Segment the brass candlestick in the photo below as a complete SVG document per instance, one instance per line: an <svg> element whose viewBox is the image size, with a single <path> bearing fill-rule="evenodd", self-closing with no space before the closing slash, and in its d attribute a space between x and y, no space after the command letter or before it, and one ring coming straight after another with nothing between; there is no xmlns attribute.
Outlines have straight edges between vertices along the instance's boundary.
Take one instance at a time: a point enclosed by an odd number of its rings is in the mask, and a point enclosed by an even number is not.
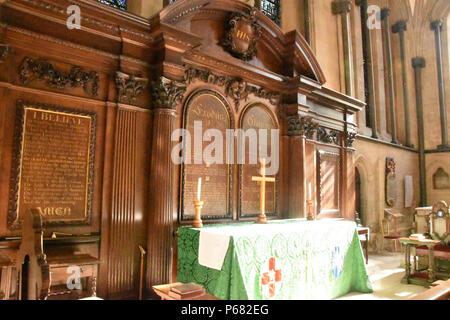
<svg viewBox="0 0 450 320"><path fill-rule="evenodd" d="M194 201L195 211L195 218L193 222L193 227L196 228L202 228L203 226L203 225L201 217L201 210L204 204L204 202L200 200L196 200Z"/></svg>
<svg viewBox="0 0 450 320"><path fill-rule="evenodd" d="M313 201L311 200L307 200L308 210L307 220L315 220L315 218L313 212Z"/></svg>

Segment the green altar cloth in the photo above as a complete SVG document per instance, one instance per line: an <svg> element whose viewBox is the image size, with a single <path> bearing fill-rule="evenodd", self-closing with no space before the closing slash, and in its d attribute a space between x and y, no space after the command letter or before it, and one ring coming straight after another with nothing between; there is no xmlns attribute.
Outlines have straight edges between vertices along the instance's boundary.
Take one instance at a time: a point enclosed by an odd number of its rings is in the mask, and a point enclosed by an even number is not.
<svg viewBox="0 0 450 320"><path fill-rule="evenodd" d="M252 223L239 223L205 226L202 230L189 227L180 227L178 235L178 281L185 283L194 282L203 286L211 294L224 300L263 300L267 299L288 300L321 299L333 299L354 291L371 294L372 289L364 262L363 254L357 232L355 223L347 221L309 221L298 219L273 221L266 225L260 225ZM198 256L199 250L199 238L202 231L224 234L229 236L229 243L221 270L217 270L200 265Z"/></svg>

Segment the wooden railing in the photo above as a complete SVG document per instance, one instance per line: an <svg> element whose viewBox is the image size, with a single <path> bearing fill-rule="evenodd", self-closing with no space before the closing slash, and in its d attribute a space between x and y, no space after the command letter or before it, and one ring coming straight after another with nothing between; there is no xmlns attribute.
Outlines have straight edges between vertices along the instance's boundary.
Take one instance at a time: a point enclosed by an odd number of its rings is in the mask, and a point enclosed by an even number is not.
<svg viewBox="0 0 450 320"><path fill-rule="evenodd" d="M412 299L410 300L450 300L450 280L448 280L448 281L440 283L440 284L436 286L431 288L423 293L419 294Z"/></svg>

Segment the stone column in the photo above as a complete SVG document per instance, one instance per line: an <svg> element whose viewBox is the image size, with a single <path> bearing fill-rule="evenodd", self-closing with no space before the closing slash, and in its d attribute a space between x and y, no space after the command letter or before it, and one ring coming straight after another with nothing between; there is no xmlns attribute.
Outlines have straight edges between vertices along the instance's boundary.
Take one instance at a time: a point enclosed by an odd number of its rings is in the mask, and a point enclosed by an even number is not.
<svg viewBox="0 0 450 320"><path fill-rule="evenodd" d="M405 129L405 143L407 147L413 147L411 140L410 112L409 100L409 96L407 76L406 58L405 41L405 33L407 29L406 21L402 20L392 26L392 33L399 33L400 45L401 62L402 70L402 77L403 97L404 107Z"/></svg>
<svg viewBox="0 0 450 320"><path fill-rule="evenodd" d="M435 32L436 56L437 60L438 80L439 95L441 126L442 144L438 146L438 149L450 149L448 142L447 117L446 111L445 96L445 91L443 71L442 54L441 30L443 24L441 20L438 20L431 23L431 27Z"/></svg>
<svg viewBox="0 0 450 320"><path fill-rule="evenodd" d="M398 144L397 136L396 117L396 111L394 86L393 75L392 55L390 34L389 21L390 9L384 8L381 12L381 19L383 20L384 28L383 27L385 42L385 52L387 65L389 94L390 107L391 127L392 143Z"/></svg>
<svg viewBox="0 0 450 320"><path fill-rule="evenodd" d="M412 65L414 69L415 75L416 106L417 110L418 133L419 139L419 158L420 180L420 206L424 208L427 204L427 199L425 161L424 132L423 109L422 86L422 69L426 67L425 59L421 57L417 57L412 59Z"/></svg>
<svg viewBox="0 0 450 320"><path fill-rule="evenodd" d="M178 102L186 91L186 87L164 78L160 78L159 80L152 83L153 128L150 179L150 206L148 216L148 240L147 245L148 251L146 284L148 293L153 285L169 283L171 281L172 261L172 252L173 232L172 228L173 220L173 186L172 182L173 174L173 163L171 157L172 146L171 135L174 128L174 121L176 114L176 107Z"/></svg>
<svg viewBox="0 0 450 320"><path fill-rule="evenodd" d="M303 0L304 9L305 25L305 38L308 43L311 47L312 44L311 33L311 23L310 0Z"/></svg>
<svg viewBox="0 0 450 320"><path fill-rule="evenodd" d="M365 35L366 40L364 44L364 49L366 53L367 76L368 80L368 90L369 95L367 103L369 105L370 115L370 125L372 129L372 137L376 139L379 138L377 130L376 104L375 95L375 82L374 77L373 66L372 43L371 32L366 23L369 19L367 10L368 8L368 0L356 0L356 4L360 6L363 13L363 30L362 30Z"/></svg>
<svg viewBox="0 0 450 320"><path fill-rule="evenodd" d="M350 32L351 30L349 13L350 13L352 6L352 2L348 0L338 0L334 2L333 1L332 6L333 14L337 15L341 15L342 27L342 32L344 52L345 81L346 94L349 96L353 96L353 86L352 88L353 70L351 60L352 56L352 52L351 37Z"/></svg>

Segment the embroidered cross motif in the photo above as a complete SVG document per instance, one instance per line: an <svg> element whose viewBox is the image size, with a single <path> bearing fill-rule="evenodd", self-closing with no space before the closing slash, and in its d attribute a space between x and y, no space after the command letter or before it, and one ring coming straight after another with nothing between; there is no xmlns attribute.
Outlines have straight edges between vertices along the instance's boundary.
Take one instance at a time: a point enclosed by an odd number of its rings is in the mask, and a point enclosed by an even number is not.
<svg viewBox="0 0 450 320"><path fill-rule="evenodd" d="M263 267L261 278L261 283L263 287L263 293L265 297L270 298L275 297L281 285L282 277L282 271L277 264L275 257L271 257L268 261Z"/></svg>

